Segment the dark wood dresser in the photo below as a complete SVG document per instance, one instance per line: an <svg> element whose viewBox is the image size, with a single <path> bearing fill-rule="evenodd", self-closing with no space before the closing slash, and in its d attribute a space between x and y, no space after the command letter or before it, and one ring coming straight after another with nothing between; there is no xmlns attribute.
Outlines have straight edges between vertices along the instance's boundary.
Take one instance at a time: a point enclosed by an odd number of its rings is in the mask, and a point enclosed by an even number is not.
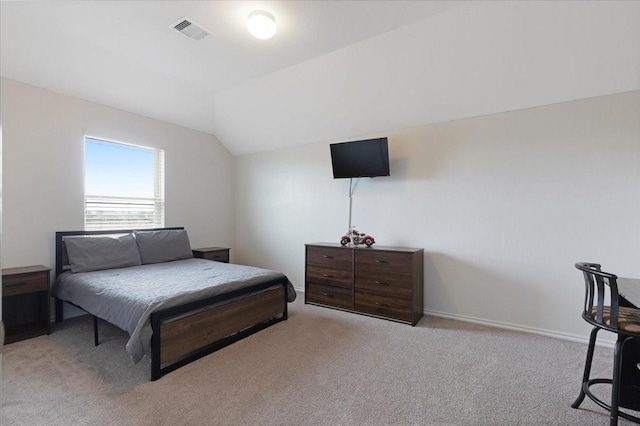
<svg viewBox="0 0 640 426"><path fill-rule="evenodd" d="M415 248L389 247L379 246L369 247L344 247L338 244L328 243L306 244L305 281L305 303L319 305L411 324L415 325L423 315L423 266L424 250Z"/></svg>
<svg viewBox="0 0 640 426"><path fill-rule="evenodd" d="M2 269L2 318L5 328L5 343L11 343L37 336L50 333L50 309L49 280L50 268L39 265L32 266Z"/></svg>

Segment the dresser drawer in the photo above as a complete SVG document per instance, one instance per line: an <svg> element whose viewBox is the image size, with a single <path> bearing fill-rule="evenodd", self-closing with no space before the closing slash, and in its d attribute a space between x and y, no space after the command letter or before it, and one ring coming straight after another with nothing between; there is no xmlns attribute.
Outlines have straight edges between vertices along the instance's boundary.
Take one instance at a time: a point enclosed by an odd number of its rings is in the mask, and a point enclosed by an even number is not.
<svg viewBox="0 0 640 426"><path fill-rule="evenodd" d="M408 300L371 294L357 291L355 294L355 310L369 314L411 322L413 321L412 302Z"/></svg>
<svg viewBox="0 0 640 426"><path fill-rule="evenodd" d="M324 285L315 283L308 283L307 285L306 294L307 302L319 303L321 304L345 308L346 309L353 309L353 305L352 290Z"/></svg>
<svg viewBox="0 0 640 426"><path fill-rule="evenodd" d="M400 274L382 273L377 273L356 269L355 276L355 287L356 291L364 291L390 297L394 297L404 299L411 300L413 295L413 281L412 276Z"/></svg>
<svg viewBox="0 0 640 426"><path fill-rule="evenodd" d="M352 264L352 250L343 248L339 248L311 246L307 246L306 253L306 264L308 265L339 270L350 273L353 269Z"/></svg>
<svg viewBox="0 0 640 426"><path fill-rule="evenodd" d="M20 294L31 293L39 291L48 291L49 284L48 281L49 272L41 272L37 273L33 273L7 276L3 276L2 283L2 296L11 296Z"/></svg>
<svg viewBox="0 0 640 426"><path fill-rule="evenodd" d="M347 271L327 268L314 266L307 266L306 273L306 279L313 282L328 285L350 289L352 281L352 275L351 271Z"/></svg>
<svg viewBox="0 0 640 426"><path fill-rule="evenodd" d="M358 271L366 271L376 273L387 273L411 275L413 272L413 253L391 252L361 249L355 251L355 265L356 275Z"/></svg>

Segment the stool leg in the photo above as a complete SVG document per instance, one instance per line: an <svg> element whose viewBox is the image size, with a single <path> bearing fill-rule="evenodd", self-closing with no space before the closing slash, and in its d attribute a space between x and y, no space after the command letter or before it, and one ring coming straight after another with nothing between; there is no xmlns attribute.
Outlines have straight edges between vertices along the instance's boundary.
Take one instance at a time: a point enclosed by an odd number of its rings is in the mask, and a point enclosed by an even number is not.
<svg viewBox="0 0 640 426"><path fill-rule="evenodd" d="M584 384L589 380L596 340L597 333L601 329L594 327L592 331L591 331L587 354L580 393L578 397L571 405L571 407L576 409L580 406L584 399L586 395L584 391Z"/></svg>
<svg viewBox="0 0 640 426"><path fill-rule="evenodd" d="M614 362L613 366L612 389L610 419L610 426L617 426L618 422L619 401L622 364L623 347L626 340L626 337L619 335L614 348Z"/></svg>

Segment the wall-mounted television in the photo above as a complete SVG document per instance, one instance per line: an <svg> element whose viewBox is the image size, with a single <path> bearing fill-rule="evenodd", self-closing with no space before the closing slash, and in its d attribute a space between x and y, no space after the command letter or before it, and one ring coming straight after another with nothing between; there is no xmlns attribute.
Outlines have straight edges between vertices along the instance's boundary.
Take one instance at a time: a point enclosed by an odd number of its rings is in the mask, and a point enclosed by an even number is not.
<svg viewBox="0 0 640 426"><path fill-rule="evenodd" d="M351 178L366 177L389 176L388 139L385 137L381 138L340 143L330 144L333 172L334 178Z"/></svg>

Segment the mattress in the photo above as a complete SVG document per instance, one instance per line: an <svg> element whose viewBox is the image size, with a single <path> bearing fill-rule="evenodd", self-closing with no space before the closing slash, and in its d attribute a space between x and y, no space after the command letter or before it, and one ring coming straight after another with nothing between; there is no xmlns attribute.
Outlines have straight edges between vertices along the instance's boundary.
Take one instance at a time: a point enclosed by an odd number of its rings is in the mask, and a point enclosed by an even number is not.
<svg viewBox="0 0 640 426"><path fill-rule="evenodd" d="M276 279L287 278L282 273L275 271L243 265L229 264L194 258L161 263L81 273L66 272L60 275L55 282L52 291L53 296L76 305L91 314L107 321L128 332L130 337L126 345L126 349L133 362L137 363L150 352L152 330L150 323L151 314L160 309L176 306ZM287 298L291 302L295 297L295 290L287 279Z"/></svg>

